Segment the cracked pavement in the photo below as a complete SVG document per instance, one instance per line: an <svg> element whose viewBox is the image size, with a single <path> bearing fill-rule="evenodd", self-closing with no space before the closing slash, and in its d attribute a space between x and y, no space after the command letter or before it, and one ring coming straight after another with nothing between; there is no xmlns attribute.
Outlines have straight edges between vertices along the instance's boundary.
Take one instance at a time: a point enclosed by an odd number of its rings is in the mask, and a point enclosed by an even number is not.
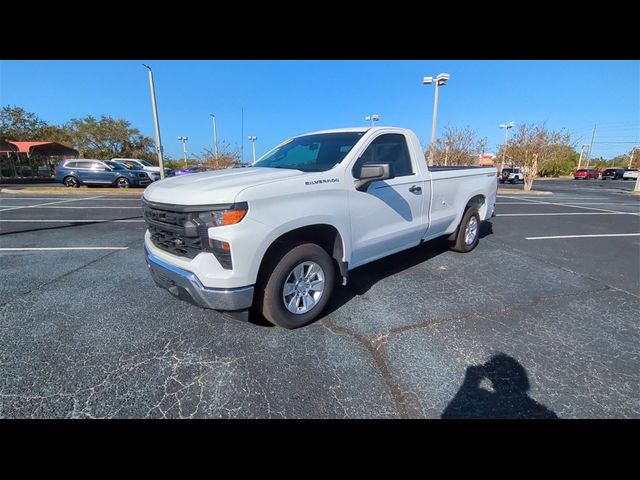
<svg viewBox="0 0 640 480"><path fill-rule="evenodd" d="M471 366L488 366L494 353L505 353L527 373L526 399L543 406L560 418L640 418L639 237L554 243L527 242L523 237L597 231L639 231L639 216L497 217L485 226L478 248L467 255L448 251L445 244L437 240L352 271L349 287L338 289L323 318L305 328L292 331L236 320L187 304L155 286L147 270L142 251L143 224L82 224L58 229L49 224L1 224L0 247L97 244L129 246L128 251L0 252L0 418L440 418L455 397L479 417L481 401L499 386L489 372L478 390L466 391ZM553 201L578 195L605 196L611 202L636 203L626 208L638 212L639 200L614 191L582 193L561 183ZM568 211L571 207L517 205L521 200L501 197L498 212ZM532 402L523 402L522 395L496 398L511 409L506 416L527 416ZM0 212L1 218L38 218L37 215L53 215L34 209ZM138 211L103 213L111 218L134 217ZM116 205L116 201L87 201L86 205ZM96 219L96 213L80 210L71 213ZM21 204L4 194L2 206ZM614 248L621 260L608 254ZM576 251L591 260L582 262Z"/></svg>

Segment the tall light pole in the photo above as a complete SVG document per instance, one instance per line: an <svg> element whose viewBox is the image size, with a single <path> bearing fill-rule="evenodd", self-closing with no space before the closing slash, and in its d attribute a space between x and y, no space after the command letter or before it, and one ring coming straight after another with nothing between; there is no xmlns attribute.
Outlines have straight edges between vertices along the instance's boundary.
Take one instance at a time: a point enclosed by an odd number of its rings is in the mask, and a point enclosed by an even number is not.
<svg viewBox="0 0 640 480"><path fill-rule="evenodd" d="M217 135L216 118L215 114L210 114L211 118L212 116L213 128L214 149L214 156L217 160L218 156L218 150Z"/></svg>
<svg viewBox="0 0 640 480"><path fill-rule="evenodd" d="M584 148L590 145L588 144L582 144L581 147L580 155L578 164L577 169L578 171L581 167L581 164L583 156Z"/></svg>
<svg viewBox="0 0 640 480"><path fill-rule="evenodd" d="M372 123L372 127L375 126L375 122L379 121L381 117L377 114L373 114L371 115L365 116L365 120L367 121L371 121Z"/></svg>
<svg viewBox="0 0 640 480"><path fill-rule="evenodd" d="M433 165L433 150L435 139L438 103L439 93L439 87L443 86L447 83L451 76L447 73L439 73L435 78L435 91L433 113L432 122L431 139L429 148L430 152L429 155L429 165ZM423 84L427 85L428 84L434 83L434 78L430 76L431 77L423 77Z"/></svg>
<svg viewBox="0 0 640 480"><path fill-rule="evenodd" d="M255 136L249 136L248 139L249 140L252 142L253 162L254 164L256 160L256 143L257 137Z"/></svg>
<svg viewBox="0 0 640 480"><path fill-rule="evenodd" d="M188 137L184 136L178 136L177 139L183 142L183 156L185 165L185 169L188 166L187 161L187 150L186 143L188 139Z"/></svg>
<svg viewBox="0 0 640 480"><path fill-rule="evenodd" d="M508 142L508 131L509 129L514 127L515 123L512 121L507 124L501 124L500 123L499 128L503 128L505 131L505 140L503 146L503 150L502 161L501 165L500 172L501 173L504 167L506 153L506 149Z"/></svg>
<svg viewBox="0 0 640 480"><path fill-rule="evenodd" d="M150 87L152 108L153 109L154 121L156 137L156 147L158 158L160 174L160 178L164 179L165 175L164 168L163 156L160 132L156 101L154 83L153 78L153 74L150 66L144 64L142 65L148 69Z"/></svg>

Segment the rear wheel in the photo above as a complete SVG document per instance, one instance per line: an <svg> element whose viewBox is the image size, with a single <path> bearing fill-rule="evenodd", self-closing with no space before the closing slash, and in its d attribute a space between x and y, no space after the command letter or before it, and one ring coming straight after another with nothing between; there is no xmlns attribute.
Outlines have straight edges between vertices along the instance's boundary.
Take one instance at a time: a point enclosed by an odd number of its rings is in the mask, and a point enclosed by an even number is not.
<svg viewBox="0 0 640 480"><path fill-rule="evenodd" d="M76 178L72 176L67 176L69 177L64 178L63 183L66 187L73 188L78 188L79 186L79 182Z"/></svg>
<svg viewBox="0 0 640 480"><path fill-rule="evenodd" d="M480 220L478 210L472 207L467 209L464 214L460 224L451 245L452 250L465 253L474 249L477 245L479 240Z"/></svg>
<svg viewBox="0 0 640 480"><path fill-rule="evenodd" d="M270 275L263 280L258 296L257 306L266 319L273 324L289 329L301 327L312 322L321 314L331 295L335 279L335 270L333 261L326 251L318 245L309 243L285 245L275 253L265 266L265 271L271 271Z"/></svg>

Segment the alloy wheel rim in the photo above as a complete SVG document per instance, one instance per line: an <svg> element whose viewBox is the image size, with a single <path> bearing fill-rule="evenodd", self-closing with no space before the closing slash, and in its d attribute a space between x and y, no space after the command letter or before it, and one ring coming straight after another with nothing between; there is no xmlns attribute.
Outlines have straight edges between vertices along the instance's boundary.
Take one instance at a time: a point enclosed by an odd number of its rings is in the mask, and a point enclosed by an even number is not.
<svg viewBox="0 0 640 480"><path fill-rule="evenodd" d="M285 306L289 312L299 315L306 313L313 309L319 302L323 294L325 287L325 275L323 270L317 263L310 261L304 261L294 267L287 276L283 285L282 298Z"/></svg>
<svg viewBox="0 0 640 480"><path fill-rule="evenodd" d="M472 216L466 226L465 231L465 243L468 245L472 245L476 238L478 229L478 223L476 217Z"/></svg>

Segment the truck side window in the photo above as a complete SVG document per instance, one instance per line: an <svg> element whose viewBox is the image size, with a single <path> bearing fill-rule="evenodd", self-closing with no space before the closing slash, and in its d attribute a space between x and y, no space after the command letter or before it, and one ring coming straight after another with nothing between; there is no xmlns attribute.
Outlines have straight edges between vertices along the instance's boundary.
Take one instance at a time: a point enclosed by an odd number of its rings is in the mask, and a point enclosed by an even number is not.
<svg viewBox="0 0 640 480"><path fill-rule="evenodd" d="M392 167L393 173L395 177L410 175L414 174L411 162L410 156L405 137L401 134L385 134L376 138L367 148L353 166L352 173L355 178L359 177L361 168L363 164L378 163L389 163Z"/></svg>

